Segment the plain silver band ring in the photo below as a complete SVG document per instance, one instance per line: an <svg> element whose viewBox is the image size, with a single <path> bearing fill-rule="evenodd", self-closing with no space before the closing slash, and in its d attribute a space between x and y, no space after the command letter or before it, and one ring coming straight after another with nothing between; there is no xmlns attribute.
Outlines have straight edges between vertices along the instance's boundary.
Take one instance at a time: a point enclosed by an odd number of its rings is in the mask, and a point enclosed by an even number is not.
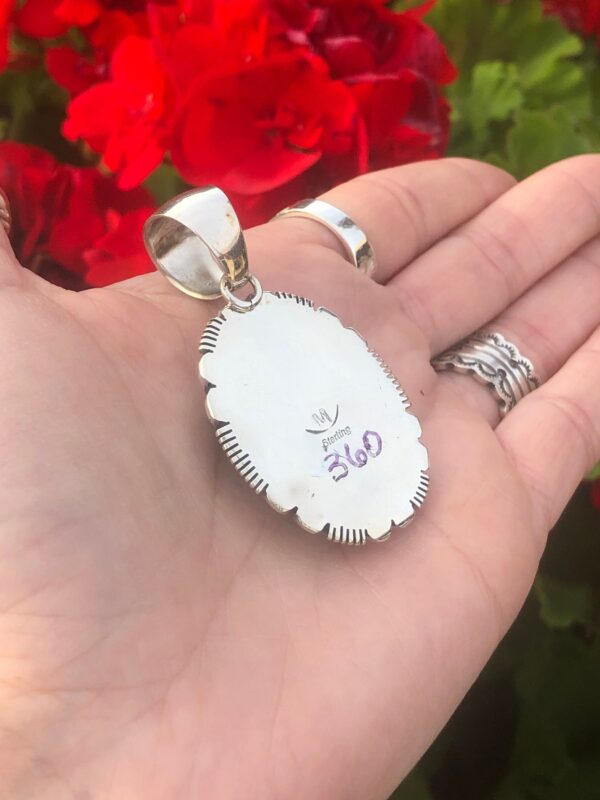
<svg viewBox="0 0 600 800"><path fill-rule="evenodd" d="M434 358L431 363L435 370L439 372L447 370L472 376L479 382L487 386L493 393L498 404L501 416L505 416L520 400L539 386L540 382L535 372L532 362L521 354L517 347L498 332L490 331L479 331Z"/></svg>
<svg viewBox="0 0 600 800"><path fill-rule="evenodd" d="M342 244L350 262L359 270L368 276L372 275L375 268L375 258L373 249L362 229L340 209L324 201L308 198L283 209L276 214L274 219L285 217L300 217L312 219L322 224L335 234Z"/></svg>

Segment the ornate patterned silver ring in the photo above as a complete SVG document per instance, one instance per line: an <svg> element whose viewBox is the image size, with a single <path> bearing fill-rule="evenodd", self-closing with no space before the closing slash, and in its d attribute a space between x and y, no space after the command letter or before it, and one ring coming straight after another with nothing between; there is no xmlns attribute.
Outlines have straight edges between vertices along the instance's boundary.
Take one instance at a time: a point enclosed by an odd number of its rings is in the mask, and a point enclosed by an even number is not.
<svg viewBox="0 0 600 800"><path fill-rule="evenodd" d="M0 187L0 223L8 236L10 234L11 224L11 217L10 204L6 194Z"/></svg>
<svg viewBox="0 0 600 800"><path fill-rule="evenodd" d="M532 362L521 354L516 346L504 338L501 333L490 331L479 331L434 358L431 363L436 371L448 370L472 376L479 382L489 387L497 401L501 416L505 416L523 397L539 386L540 382L536 375Z"/></svg>
<svg viewBox="0 0 600 800"><path fill-rule="evenodd" d="M305 199L293 205L283 209L276 214L274 219L290 216L300 217L312 219L324 225L337 237L343 246L349 260L355 267L369 276L373 273L375 266L375 258L373 249L362 229L340 209L324 201L316 199Z"/></svg>

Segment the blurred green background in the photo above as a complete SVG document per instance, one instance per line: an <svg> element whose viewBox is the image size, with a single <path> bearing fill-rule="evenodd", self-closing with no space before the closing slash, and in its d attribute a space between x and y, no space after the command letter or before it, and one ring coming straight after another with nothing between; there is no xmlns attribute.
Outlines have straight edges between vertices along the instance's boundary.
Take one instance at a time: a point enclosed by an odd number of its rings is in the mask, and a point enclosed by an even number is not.
<svg viewBox="0 0 600 800"><path fill-rule="evenodd" d="M536 584L516 623L430 751L393 796L393 800L598 800L600 796L600 514L592 507L584 485L570 504L551 536Z"/></svg>
<svg viewBox="0 0 600 800"><path fill-rule="evenodd" d="M411 775L393 795L393 800L598 800L600 796L600 513L591 505L588 486L583 485L552 533L536 584L518 620L441 735ZM503 167L521 178L552 162L571 155L600 151L600 61L598 43L569 32L556 17L544 16L539 0L514 0L505 4L490 0L440 0L426 20L437 29L459 69L459 79L447 91L453 106L453 131L450 154L480 158ZM416 3L403 2L397 5L403 9Z"/></svg>

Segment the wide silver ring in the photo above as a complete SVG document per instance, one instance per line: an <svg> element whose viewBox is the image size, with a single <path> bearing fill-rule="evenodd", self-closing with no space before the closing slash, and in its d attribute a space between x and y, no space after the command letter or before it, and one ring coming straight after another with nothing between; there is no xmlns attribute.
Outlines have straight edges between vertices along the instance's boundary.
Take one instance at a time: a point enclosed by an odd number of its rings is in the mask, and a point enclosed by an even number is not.
<svg viewBox="0 0 600 800"><path fill-rule="evenodd" d="M229 288L235 288L245 283L248 275L248 261L246 244L238 217L225 193L215 186L205 186L182 194L164 205L151 215L144 225L144 240L149 254L156 266L172 284L187 294L200 299L213 299L221 296L221 281L224 275L227 279Z"/></svg>
<svg viewBox="0 0 600 800"><path fill-rule="evenodd" d="M497 401L501 416L505 416L520 400L539 386L540 382L535 372L532 362L521 354L517 347L500 333L492 331L479 331L434 358L431 363L436 371L450 370L460 374L470 375L490 389Z"/></svg>
<svg viewBox="0 0 600 800"><path fill-rule="evenodd" d="M343 211L325 201L308 198L283 209L277 213L273 219L285 217L299 217L312 219L322 224L335 234L343 246L349 260L355 267L368 276L372 274L375 268L375 257L373 249L366 235L358 225Z"/></svg>

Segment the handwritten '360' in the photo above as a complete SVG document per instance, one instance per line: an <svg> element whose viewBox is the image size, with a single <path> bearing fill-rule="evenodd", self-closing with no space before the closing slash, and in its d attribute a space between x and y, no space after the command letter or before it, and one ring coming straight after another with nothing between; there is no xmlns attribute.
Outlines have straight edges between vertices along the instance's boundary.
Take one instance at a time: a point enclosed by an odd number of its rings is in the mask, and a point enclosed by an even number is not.
<svg viewBox="0 0 600 800"><path fill-rule="evenodd" d="M363 448L357 449L353 455L348 444L345 445L343 455L336 451L328 454L324 458L324 463L331 462L328 466L328 471L336 482L346 477L349 473L349 465L353 467L360 468L364 467L367 463L369 458L376 458L382 451L383 444L381 436L377 432L366 430L362 438ZM332 474L337 470L337 474Z"/></svg>

